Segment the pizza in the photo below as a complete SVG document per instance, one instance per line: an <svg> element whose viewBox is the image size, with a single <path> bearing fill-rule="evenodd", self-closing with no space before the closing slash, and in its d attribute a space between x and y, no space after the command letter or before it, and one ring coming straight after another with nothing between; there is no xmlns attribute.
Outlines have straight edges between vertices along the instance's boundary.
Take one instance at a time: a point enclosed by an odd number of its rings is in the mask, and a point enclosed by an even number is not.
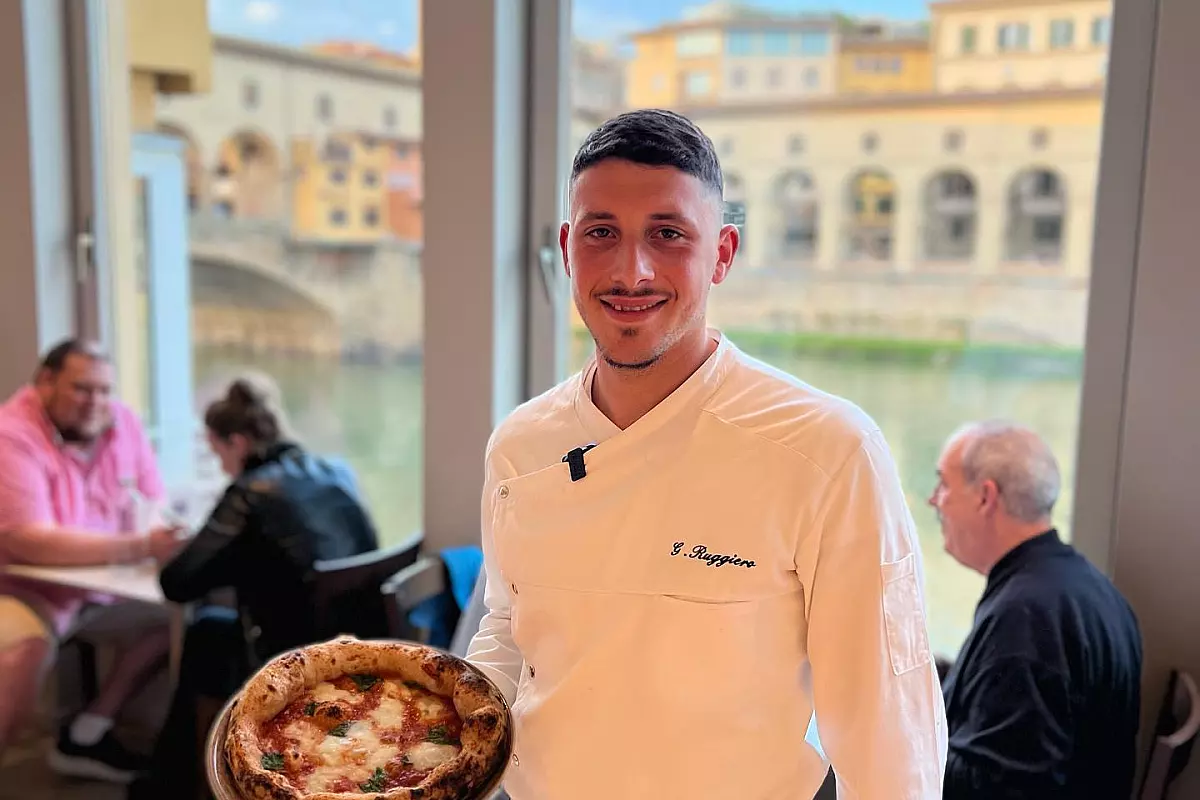
<svg viewBox="0 0 1200 800"><path fill-rule="evenodd" d="M251 678L231 704L224 752L233 779L246 800L350 800L368 795L374 800L461 800L477 797L505 768L511 747L511 716L502 695L473 665L435 649L408 643L344 638L307 647L276 657Z"/></svg>

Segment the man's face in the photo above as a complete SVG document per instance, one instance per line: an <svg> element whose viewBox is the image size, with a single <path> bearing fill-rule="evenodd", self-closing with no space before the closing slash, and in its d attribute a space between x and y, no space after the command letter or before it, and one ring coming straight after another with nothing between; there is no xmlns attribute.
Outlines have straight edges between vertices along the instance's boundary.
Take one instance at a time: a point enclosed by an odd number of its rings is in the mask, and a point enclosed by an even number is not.
<svg viewBox="0 0 1200 800"><path fill-rule="evenodd" d="M986 535L987 510L980 489L965 480L962 470L962 453L965 442L961 439L949 443L940 457L937 468L938 483L928 501L936 511L942 530L946 551L963 565L977 570L977 552L982 536Z"/></svg>
<svg viewBox="0 0 1200 800"><path fill-rule="evenodd" d="M738 234L734 226L722 226L721 203L714 190L691 175L670 167L649 167L611 158L590 167L577 177L572 191L569 220L560 229L560 244L579 314L595 340L600 357L613 366L628 369L648 368L689 334L704 335L706 303L710 287L725 280L738 246Z"/></svg>
<svg viewBox="0 0 1200 800"><path fill-rule="evenodd" d="M112 369L108 362L81 354L72 354L67 358L61 371L56 374L45 371L38 377L37 388L50 419L66 441L89 443L107 428L111 421L110 398L113 380Z"/></svg>

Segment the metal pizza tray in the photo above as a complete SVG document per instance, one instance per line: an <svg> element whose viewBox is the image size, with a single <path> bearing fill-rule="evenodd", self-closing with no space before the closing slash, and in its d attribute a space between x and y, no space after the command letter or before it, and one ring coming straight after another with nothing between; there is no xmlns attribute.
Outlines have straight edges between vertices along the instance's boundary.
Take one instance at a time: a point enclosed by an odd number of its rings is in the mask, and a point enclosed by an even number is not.
<svg viewBox="0 0 1200 800"><path fill-rule="evenodd" d="M216 800L245 800L239 791L227 763L224 746L230 722L232 709L241 691L226 703L210 729L205 746L205 772L208 785ZM505 770L511 759L513 749L511 712L506 702L503 709L509 717L509 734L502 748L504 757L495 775L477 791L459 798L459 800L493 800L499 793ZM417 644L428 649L438 650L415 642L403 642L407 644ZM488 680L480 671L474 670Z"/></svg>

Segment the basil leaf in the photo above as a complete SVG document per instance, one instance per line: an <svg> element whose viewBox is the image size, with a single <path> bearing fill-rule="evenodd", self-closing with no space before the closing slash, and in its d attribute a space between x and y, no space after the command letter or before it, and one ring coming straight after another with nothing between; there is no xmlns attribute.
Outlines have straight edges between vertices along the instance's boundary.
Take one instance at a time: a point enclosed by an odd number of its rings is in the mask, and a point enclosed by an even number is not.
<svg viewBox="0 0 1200 800"><path fill-rule="evenodd" d="M365 692L378 683L381 679L376 676L359 674L349 676L360 692Z"/></svg>
<svg viewBox="0 0 1200 800"><path fill-rule="evenodd" d="M459 744L459 740L452 736L444 725L436 725L430 729L426 737L426 741L436 744L445 745L455 745Z"/></svg>
<svg viewBox="0 0 1200 800"><path fill-rule="evenodd" d="M330 736L342 737L346 736L351 723L349 722L342 722L333 728L328 732Z"/></svg>
<svg viewBox="0 0 1200 800"><path fill-rule="evenodd" d="M270 752L262 754L261 763L262 768L269 771L283 771L285 763L283 754L279 752Z"/></svg>
<svg viewBox="0 0 1200 800"><path fill-rule="evenodd" d="M315 702L309 702L305 707L303 712L305 716L309 716L310 717L314 715L317 705Z"/></svg>
<svg viewBox="0 0 1200 800"><path fill-rule="evenodd" d="M359 784L359 788L364 792L380 792L384 790L387 778L386 775L381 767L377 767L370 779L363 783Z"/></svg>

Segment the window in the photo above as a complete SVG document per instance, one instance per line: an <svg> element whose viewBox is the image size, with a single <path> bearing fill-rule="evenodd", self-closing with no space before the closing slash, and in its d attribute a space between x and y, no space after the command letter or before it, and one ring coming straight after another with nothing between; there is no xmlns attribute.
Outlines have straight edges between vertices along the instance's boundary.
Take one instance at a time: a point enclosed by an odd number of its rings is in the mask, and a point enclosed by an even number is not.
<svg viewBox="0 0 1200 800"><path fill-rule="evenodd" d="M316 104L316 115L318 120L325 122L332 122L334 114L333 100L329 95L323 94L317 97Z"/></svg>
<svg viewBox="0 0 1200 800"><path fill-rule="evenodd" d="M1094 18L1091 28L1091 42L1093 46L1102 47L1107 48L1110 43L1111 29L1111 17L1107 16Z"/></svg>
<svg viewBox="0 0 1200 800"><path fill-rule="evenodd" d="M1030 30L1027 23L1008 23L999 26L997 37L997 49L1001 51L1025 51L1029 49L1029 36Z"/></svg>
<svg viewBox="0 0 1200 800"><path fill-rule="evenodd" d="M246 79L242 86L242 101L243 105L248 111L257 108L259 104L259 88L258 83L251 79Z"/></svg>
<svg viewBox="0 0 1200 800"><path fill-rule="evenodd" d="M789 34L785 31L768 31L763 34L764 49L764 53L769 56L785 56L790 54L791 50Z"/></svg>
<svg viewBox="0 0 1200 800"><path fill-rule="evenodd" d="M802 74L802 81L803 87L807 90L814 90L820 87L820 72L818 68L810 66L805 68Z"/></svg>
<svg viewBox="0 0 1200 800"><path fill-rule="evenodd" d="M960 53L966 55L973 54L976 52L977 44L978 30L974 25L962 27L960 35Z"/></svg>
<svg viewBox="0 0 1200 800"><path fill-rule="evenodd" d="M780 88L783 84L783 70L779 67L773 67L768 70L767 77L767 83L770 88Z"/></svg>
<svg viewBox="0 0 1200 800"><path fill-rule="evenodd" d="M1072 47L1074 43L1074 21L1070 19L1051 20L1050 27L1050 49L1066 49Z"/></svg>
<svg viewBox="0 0 1200 800"><path fill-rule="evenodd" d="M838 80L823 78L823 102L796 102L793 88L811 62L782 62L787 92L759 94L769 66L745 85L726 84L709 104L679 103L716 144L735 137L739 149L722 164L739 175L746 200L747 242L729 283L712 288L709 319L754 356L864 406L892 442L924 554L930 597L930 633L935 651L953 655L968 628L985 581L945 555L939 523L925 501L933 487L932 471L945 437L965 421L995 416L1018 418L1047 434L1063 469L1063 486L1073 486L1096 182L1085 173L1098 167L1104 92L1066 98L1029 75L1094 75L1095 67L1076 64L1086 35L1107 45L1107 16L1026 13L1044 4L1013 0L1000 19L985 23L976 3L937 3L939 42L930 52L934 89L921 93L842 96ZM872 51L830 35L827 54L846 69L893 75L907 66L892 52ZM834 0L821 6L850 19L898 14L892 0ZM750 38L731 31L713 74L728 77L750 51ZM571 369L578 368L593 346L575 316L570 314ZM766 18L756 22L763 51L772 29L791 35L793 57L807 32ZM631 54L627 98L655 71L650 58ZM648 10L631 18L646 31L679 21ZM600 0L573 0L576 15L594 18L610 7ZM1063 497L1060 529L1070 538L1069 498ZM594 125L576 114L580 139ZM1021 92L1007 91L1003 84L1020 80ZM574 96L572 108L584 107L586 98ZM1000 279L1005 292L988 291Z"/></svg>
<svg viewBox="0 0 1200 800"><path fill-rule="evenodd" d="M746 70L743 68L739 67L732 70L730 74L730 84L732 88L744 88L747 79Z"/></svg>
<svg viewBox="0 0 1200 800"><path fill-rule="evenodd" d="M830 48L830 35L825 32L804 31L798 34L798 50L801 55L808 56L823 56L828 55Z"/></svg>
<svg viewBox="0 0 1200 800"><path fill-rule="evenodd" d="M722 36L719 31L701 31L681 33L676 39L676 54L683 57L711 56L719 54L721 50Z"/></svg>
<svg viewBox="0 0 1200 800"><path fill-rule="evenodd" d="M747 56L753 54L755 37L752 32L741 30L735 30L729 32L726 37L726 53L732 56Z"/></svg>
<svg viewBox="0 0 1200 800"><path fill-rule="evenodd" d="M343 459L352 468L384 545L399 544L422 525L423 350L420 203L396 203L382 178L401 158L386 141L420 142L421 87L416 32L398 33L382 69L379 51L342 49L334 39L370 41L396 13L386 5L341 4L338 30L285 24L298 4L283 0L283 17L247 27L241 13L245 4L171 0L171 9L206 7L211 30L180 27L178 20L192 15L159 14L129 34L180 43L168 93L132 97L133 117L177 128L188 143L186 185L179 189L180 202L195 198L190 216L163 230L182 237L183 263L146 263L149 275L185 275L190 281L189 331L178 342L177 368L190 371L190 395L171 435L188 439L200 431L196 417L237 372L259 372L275 382L297 439L314 452ZM192 472L199 486L218 492L225 482L198 436ZM132 266L116 263L113 285L119 304L132 279ZM419 198L420 150L407 156ZM144 50L153 42L129 42L129 54ZM130 81L127 66L108 79ZM166 217L149 207L148 224ZM335 108L335 98L348 98L343 108Z"/></svg>
<svg viewBox="0 0 1200 800"><path fill-rule="evenodd" d="M689 72L684 77L684 93L690 97L702 97L711 94L712 90L712 85L711 74L707 72Z"/></svg>

